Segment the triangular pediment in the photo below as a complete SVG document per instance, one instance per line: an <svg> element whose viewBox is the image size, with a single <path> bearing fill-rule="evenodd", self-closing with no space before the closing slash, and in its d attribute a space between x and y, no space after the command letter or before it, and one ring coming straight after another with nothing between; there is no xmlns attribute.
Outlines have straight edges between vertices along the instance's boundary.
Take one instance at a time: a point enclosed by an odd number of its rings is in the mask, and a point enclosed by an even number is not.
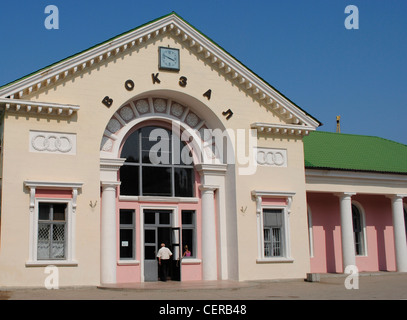
<svg viewBox="0 0 407 320"><path fill-rule="evenodd" d="M155 38L165 35L169 35L181 43L193 53L197 55L220 74L227 79L280 118L290 131L302 134L308 130L313 130L320 125L318 121L296 105L243 65L231 55L176 14L172 13L163 17L120 35L66 59L56 63L28 76L13 82L0 88L0 105L10 110L38 112L39 108L33 108L25 99L35 92L62 82L69 76L79 75L95 65L105 63L115 56L144 45ZM287 132L284 126L272 126L262 123L253 123L252 127L265 132L274 132L281 127L283 131Z"/></svg>

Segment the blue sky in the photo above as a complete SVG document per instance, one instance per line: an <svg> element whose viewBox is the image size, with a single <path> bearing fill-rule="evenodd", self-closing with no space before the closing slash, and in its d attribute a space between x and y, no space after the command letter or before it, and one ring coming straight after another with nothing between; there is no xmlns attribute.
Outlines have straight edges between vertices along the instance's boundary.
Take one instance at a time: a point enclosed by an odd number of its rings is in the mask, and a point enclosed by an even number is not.
<svg viewBox="0 0 407 320"><path fill-rule="evenodd" d="M340 114L342 133L360 134L377 136L407 144L407 0L285 0L218 1L168 0L143 1L133 0L100 1L54 0L17 0L3 2L0 8L0 86L147 22L174 11L290 99L324 124L319 130L335 132L336 126L336 116ZM59 30L47 30L43 24L47 15L43 12L47 5L56 5L59 10ZM359 30L346 30L344 23L347 16L344 8L349 5L355 5L359 10Z"/></svg>

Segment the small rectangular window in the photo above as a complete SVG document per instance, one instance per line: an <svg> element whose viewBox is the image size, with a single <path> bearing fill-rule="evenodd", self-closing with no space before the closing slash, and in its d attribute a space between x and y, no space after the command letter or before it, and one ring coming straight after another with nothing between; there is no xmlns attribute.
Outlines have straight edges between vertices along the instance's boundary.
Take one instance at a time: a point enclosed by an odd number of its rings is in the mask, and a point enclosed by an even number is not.
<svg viewBox="0 0 407 320"><path fill-rule="evenodd" d="M196 230L195 225L196 214L194 210L182 210L181 214L182 220L182 253L184 258L192 257L196 257Z"/></svg>
<svg viewBox="0 0 407 320"><path fill-rule="evenodd" d="M135 225L134 220L135 210L121 209L120 212L120 259L135 259Z"/></svg>
<svg viewBox="0 0 407 320"><path fill-rule="evenodd" d="M263 209L263 225L264 257L279 257L283 256L282 236L283 220L283 210L279 209Z"/></svg>
<svg viewBox="0 0 407 320"><path fill-rule="evenodd" d="M37 260L62 260L66 258L66 249L67 245L66 241L67 237L66 211L67 207L67 203L39 203L38 218L37 252Z"/></svg>

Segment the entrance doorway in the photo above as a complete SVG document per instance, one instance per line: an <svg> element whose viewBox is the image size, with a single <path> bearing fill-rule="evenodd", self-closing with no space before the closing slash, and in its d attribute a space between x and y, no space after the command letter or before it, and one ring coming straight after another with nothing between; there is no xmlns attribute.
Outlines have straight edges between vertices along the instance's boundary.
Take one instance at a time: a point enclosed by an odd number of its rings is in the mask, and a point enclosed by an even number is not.
<svg viewBox="0 0 407 320"><path fill-rule="evenodd" d="M161 246L161 243L165 243L166 247L170 249L173 254L170 260L167 280L171 280L180 281L180 277L179 240L179 228L172 227L174 210L152 209L143 209L144 219L144 281L157 281L159 278L160 267L158 263L157 253Z"/></svg>

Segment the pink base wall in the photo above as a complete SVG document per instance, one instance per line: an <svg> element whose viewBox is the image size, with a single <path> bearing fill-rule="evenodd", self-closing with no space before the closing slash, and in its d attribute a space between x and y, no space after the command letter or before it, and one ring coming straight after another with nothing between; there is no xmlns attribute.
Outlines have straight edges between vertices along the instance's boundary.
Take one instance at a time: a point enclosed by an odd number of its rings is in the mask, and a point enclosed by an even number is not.
<svg viewBox="0 0 407 320"><path fill-rule="evenodd" d="M340 216L339 198L333 194L325 193L307 193L307 199L312 219L313 243L313 257L311 257L311 272L316 273L343 273ZM365 256L356 256L356 264L360 271L396 271L391 204L390 200L384 196L376 195L355 195L351 198L362 207L365 219L366 245L367 252Z"/></svg>

